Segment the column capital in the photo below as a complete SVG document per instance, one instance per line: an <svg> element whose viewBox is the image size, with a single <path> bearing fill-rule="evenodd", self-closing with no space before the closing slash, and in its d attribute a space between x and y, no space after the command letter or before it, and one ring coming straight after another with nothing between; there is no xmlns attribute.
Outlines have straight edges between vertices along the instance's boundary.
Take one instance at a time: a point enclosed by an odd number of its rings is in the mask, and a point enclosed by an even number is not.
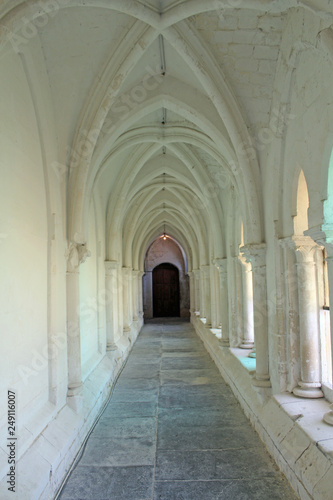
<svg viewBox="0 0 333 500"><path fill-rule="evenodd" d="M200 270L206 273L210 272L210 266L211 265L208 264L200 266Z"/></svg>
<svg viewBox="0 0 333 500"><path fill-rule="evenodd" d="M246 262L251 263L253 268L258 268L266 266L266 243L261 243L257 244L251 244L245 245L239 249L243 255L246 260Z"/></svg>
<svg viewBox="0 0 333 500"><path fill-rule="evenodd" d="M314 262L315 253L320 248L318 244L309 236L292 236L287 243L290 248L295 251L295 254L297 259L297 263L300 264L310 263Z"/></svg>
<svg viewBox="0 0 333 500"><path fill-rule="evenodd" d="M86 243L78 243L71 241L70 242L67 249L65 255L67 262L67 272L72 273L77 273L79 268L80 264L84 263L87 258L91 256L91 252L87 248Z"/></svg>
<svg viewBox="0 0 333 500"><path fill-rule="evenodd" d="M324 225L314 227L306 231L305 230L305 234L311 237L320 247L324 247L326 250L328 258L327 260L333 258L333 224L322 224Z"/></svg>
<svg viewBox="0 0 333 500"><path fill-rule="evenodd" d="M132 276L134 277L138 277L140 275L141 271L139 270L137 270L133 269L132 272Z"/></svg>
<svg viewBox="0 0 333 500"><path fill-rule="evenodd" d="M104 263L105 267L105 271L107 275L111 274L113 270L116 270L119 266L119 265L118 261L105 261Z"/></svg>

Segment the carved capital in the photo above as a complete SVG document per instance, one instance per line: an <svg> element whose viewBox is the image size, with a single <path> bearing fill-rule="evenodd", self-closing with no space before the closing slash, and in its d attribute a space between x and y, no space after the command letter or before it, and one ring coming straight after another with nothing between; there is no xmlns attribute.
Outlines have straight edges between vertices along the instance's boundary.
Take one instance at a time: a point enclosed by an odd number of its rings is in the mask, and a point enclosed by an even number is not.
<svg viewBox="0 0 333 500"><path fill-rule="evenodd" d="M314 263L315 258L315 254L320 248L314 240L308 236L296 236L290 238L289 243L290 248L294 250L298 264Z"/></svg>
<svg viewBox="0 0 333 500"><path fill-rule="evenodd" d="M240 251L247 262L252 264L253 269L267 266L266 265L266 243L261 243L259 244L252 244L246 245L240 248Z"/></svg>
<svg viewBox="0 0 333 500"><path fill-rule="evenodd" d="M104 262L106 275L111 275L113 271L117 269L119 265L117 261L106 261Z"/></svg>
<svg viewBox="0 0 333 500"><path fill-rule="evenodd" d="M91 255L91 252L87 250L86 243L78 243L71 241L65 254L67 261L67 272L78 272L78 267L79 269L80 264L84 263L87 258Z"/></svg>

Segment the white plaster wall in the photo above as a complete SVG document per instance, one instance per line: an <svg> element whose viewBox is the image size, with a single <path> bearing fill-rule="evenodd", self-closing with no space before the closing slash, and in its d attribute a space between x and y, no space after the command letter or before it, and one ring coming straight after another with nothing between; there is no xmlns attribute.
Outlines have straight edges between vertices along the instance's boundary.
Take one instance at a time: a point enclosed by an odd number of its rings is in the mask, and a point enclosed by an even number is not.
<svg viewBox="0 0 333 500"><path fill-rule="evenodd" d="M7 389L11 388L18 393L18 401L21 411L21 430L24 422L48 400L48 389L47 334L48 328L47 307L48 285L47 277L48 255L48 235L45 185L40 144L35 115L25 74L19 57L8 57L8 53L1 58L0 92L3 97L0 101L0 145L1 155L0 162L1 174L0 195L1 225L0 256L2 264L0 292L1 308L1 346L2 360L0 366L1 394L0 403L2 438L5 424L6 398ZM1 439L1 447L5 440Z"/></svg>

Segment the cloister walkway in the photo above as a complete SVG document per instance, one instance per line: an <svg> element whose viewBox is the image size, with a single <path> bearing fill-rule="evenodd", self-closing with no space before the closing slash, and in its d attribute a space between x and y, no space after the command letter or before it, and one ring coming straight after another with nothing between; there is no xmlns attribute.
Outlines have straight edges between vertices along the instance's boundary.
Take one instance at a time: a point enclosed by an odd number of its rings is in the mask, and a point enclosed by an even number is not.
<svg viewBox="0 0 333 500"><path fill-rule="evenodd" d="M115 387L109 403L89 438L81 458L69 478L61 494L61 500L246 500L292 500L296 498L286 481L268 454L258 436L244 415L238 403L217 369L191 325L182 321L164 319L144 325Z"/></svg>

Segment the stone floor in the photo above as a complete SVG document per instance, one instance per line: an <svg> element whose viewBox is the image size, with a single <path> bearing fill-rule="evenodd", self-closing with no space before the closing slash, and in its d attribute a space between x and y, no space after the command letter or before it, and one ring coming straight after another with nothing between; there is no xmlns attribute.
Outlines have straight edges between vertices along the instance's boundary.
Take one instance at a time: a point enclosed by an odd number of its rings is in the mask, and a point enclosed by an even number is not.
<svg viewBox="0 0 333 500"><path fill-rule="evenodd" d="M145 325L136 342L116 385L109 403L89 438L82 456L69 478L60 496L61 500L242 500L296 500L294 494L266 451L258 436L245 417L238 403L189 323L173 320L160 320Z"/></svg>

